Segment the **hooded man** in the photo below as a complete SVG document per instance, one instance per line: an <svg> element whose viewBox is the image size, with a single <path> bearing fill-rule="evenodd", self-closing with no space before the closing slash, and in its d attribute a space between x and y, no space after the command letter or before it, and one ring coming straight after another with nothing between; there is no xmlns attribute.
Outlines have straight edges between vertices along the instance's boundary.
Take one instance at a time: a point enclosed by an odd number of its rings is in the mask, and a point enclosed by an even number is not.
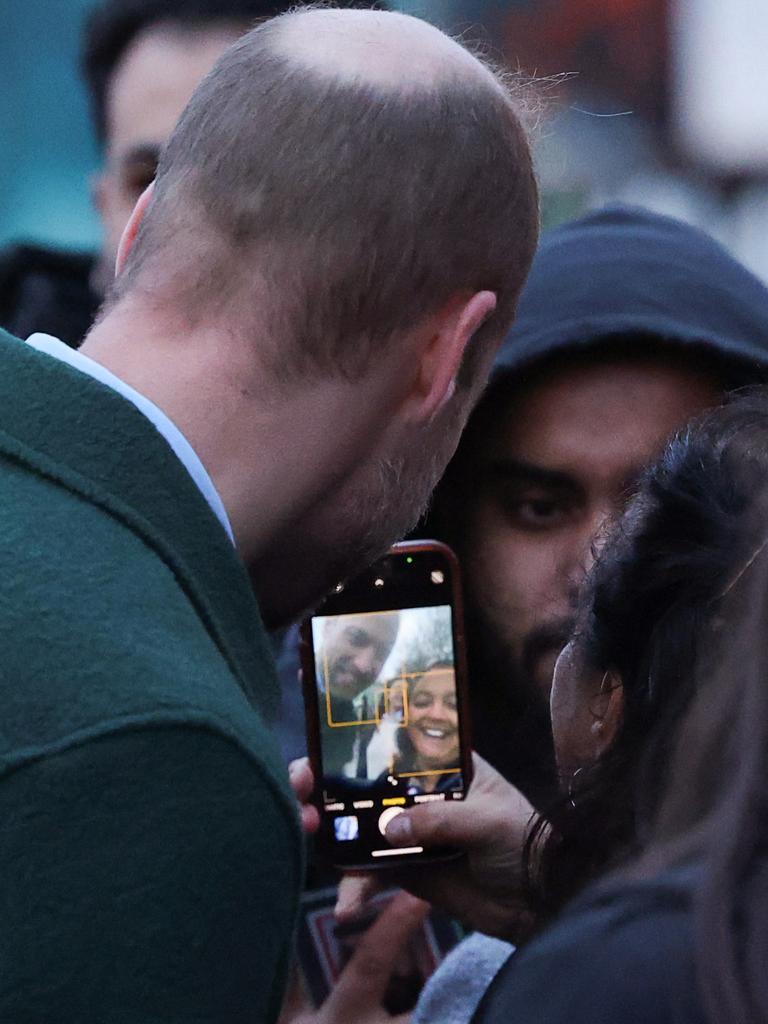
<svg viewBox="0 0 768 1024"><path fill-rule="evenodd" d="M458 551L464 573L475 744L479 751L538 804L546 804L554 782L548 701L553 664L572 627L576 595L604 524L621 510L638 476L676 429L719 399L726 388L765 381L768 369L768 290L716 242L691 226L638 209L606 208L544 235L519 305L517 319L495 362L491 383L436 494L432 529Z"/></svg>

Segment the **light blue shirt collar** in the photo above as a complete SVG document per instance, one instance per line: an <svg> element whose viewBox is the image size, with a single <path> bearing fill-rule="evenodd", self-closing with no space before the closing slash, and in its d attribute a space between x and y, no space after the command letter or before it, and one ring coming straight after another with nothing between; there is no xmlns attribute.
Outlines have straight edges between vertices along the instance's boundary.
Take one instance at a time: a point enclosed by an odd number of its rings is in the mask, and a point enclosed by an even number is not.
<svg viewBox="0 0 768 1024"><path fill-rule="evenodd" d="M55 358L92 377L113 390L130 402L152 423L166 441L192 478L232 542L235 543L231 525L222 501L208 473L192 447L178 428L164 412L152 402L97 362L52 336L37 332L26 340L30 346Z"/></svg>

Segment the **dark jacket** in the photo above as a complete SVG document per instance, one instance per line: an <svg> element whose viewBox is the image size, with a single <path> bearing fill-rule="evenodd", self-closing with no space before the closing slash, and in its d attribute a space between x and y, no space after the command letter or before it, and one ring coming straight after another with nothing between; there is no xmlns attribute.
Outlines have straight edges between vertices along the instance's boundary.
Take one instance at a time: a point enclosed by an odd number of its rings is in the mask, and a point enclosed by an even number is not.
<svg viewBox="0 0 768 1024"><path fill-rule="evenodd" d="M96 258L90 254L51 249L32 244L17 244L0 251L0 327L24 339L37 332L48 333L77 348L95 319L100 301L90 284Z"/></svg>
<svg viewBox="0 0 768 1024"><path fill-rule="evenodd" d="M0 879L4 941L0 945L0 1021L103 1021L115 1024L272 1021L276 1018L284 988L302 873L302 851L295 806L269 725L278 697L274 665L245 569L220 524L187 472L154 426L128 401L103 385L0 331Z"/></svg>
<svg viewBox="0 0 768 1024"><path fill-rule="evenodd" d="M693 868L675 868L654 881L614 883L590 891L548 930L523 950L513 954L495 978L473 1018L473 1024L649 1024L704 1024L705 1019L696 980L691 896L699 873Z"/></svg>

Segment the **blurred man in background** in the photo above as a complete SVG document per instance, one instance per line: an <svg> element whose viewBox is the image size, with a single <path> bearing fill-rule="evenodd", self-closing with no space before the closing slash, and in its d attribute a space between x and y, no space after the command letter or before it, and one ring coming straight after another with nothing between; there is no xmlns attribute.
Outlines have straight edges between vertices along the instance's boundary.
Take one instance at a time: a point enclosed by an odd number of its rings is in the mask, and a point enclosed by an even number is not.
<svg viewBox="0 0 768 1024"><path fill-rule="evenodd" d="M227 46L258 20L282 13L295 5L288 0L105 0L92 9L85 26L81 66L87 84L96 137L104 153L104 167L95 178L91 189L104 234L100 254L71 253L28 244L14 245L0 254L0 326L23 338L36 331L46 331L77 347L83 339L112 280L119 240L138 197L154 177L159 154L193 91ZM378 6L382 4L341 2L335 7Z"/></svg>
<svg viewBox="0 0 768 1024"><path fill-rule="evenodd" d="M548 700L554 661L572 629L575 598L604 524L621 510L635 482L672 432L717 400L725 388L764 381L768 375L768 290L712 239L681 223L639 210L616 208L590 215L545 234L519 305L518 317L497 358L490 385L472 419L435 498L432 529L458 551L464 573L475 747L538 805L547 803L554 781Z"/></svg>

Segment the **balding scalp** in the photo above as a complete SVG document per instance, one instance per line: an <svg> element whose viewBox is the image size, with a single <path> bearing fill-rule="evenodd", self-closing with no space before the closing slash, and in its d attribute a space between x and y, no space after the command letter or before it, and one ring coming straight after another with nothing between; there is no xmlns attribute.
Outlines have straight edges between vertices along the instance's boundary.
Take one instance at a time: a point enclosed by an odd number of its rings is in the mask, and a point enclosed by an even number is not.
<svg viewBox="0 0 768 1024"><path fill-rule="evenodd" d="M481 332L500 336L508 327L537 242L537 194L528 143L513 101L492 72L449 37L419 20L393 13L321 9L280 16L251 31L230 48L194 94L161 158L154 197L117 288L117 300L132 290L167 293L190 319L226 320L228 329L253 336L271 370L288 379L309 371L353 375L363 373L378 349L459 294L488 290L497 294L497 309Z"/></svg>
<svg viewBox="0 0 768 1024"><path fill-rule="evenodd" d="M441 84L457 78L475 79L491 88L500 88L494 75L464 47L427 22L409 15L369 10L347 11L310 7L276 20L275 52L314 73L332 76L350 84L365 84L396 92L436 88Z"/></svg>

